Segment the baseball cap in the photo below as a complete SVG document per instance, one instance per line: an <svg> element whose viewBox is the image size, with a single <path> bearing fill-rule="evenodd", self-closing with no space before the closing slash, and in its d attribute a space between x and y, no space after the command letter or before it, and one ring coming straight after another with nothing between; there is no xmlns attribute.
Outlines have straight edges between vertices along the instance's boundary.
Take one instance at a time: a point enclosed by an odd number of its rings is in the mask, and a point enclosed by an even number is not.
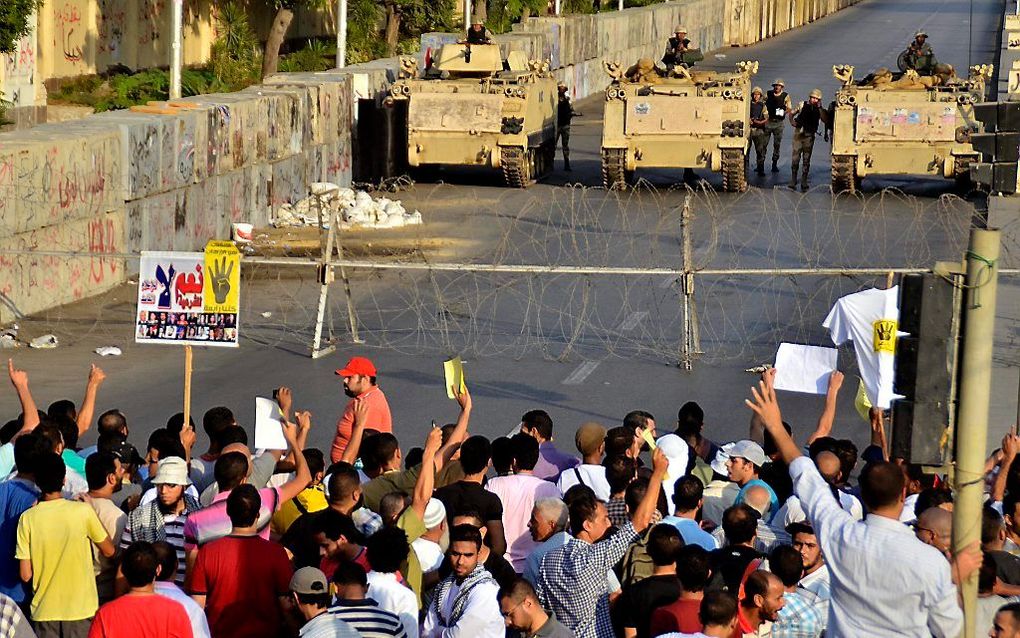
<svg viewBox="0 0 1020 638"><path fill-rule="evenodd" d="M717 452L716 456L712 461L710 465L713 471L718 474L725 476L728 474L726 463L730 457L730 452L735 445L736 444L732 442L723 445Z"/></svg>
<svg viewBox="0 0 1020 638"><path fill-rule="evenodd" d="M575 444L578 450L581 454L586 455L596 452L605 439L607 431L605 427L595 422L586 422L579 427L575 434Z"/></svg>
<svg viewBox="0 0 1020 638"><path fill-rule="evenodd" d="M430 498L427 504L423 520L424 524L427 529L431 529L436 527L446 518L446 510L444 504L436 498Z"/></svg>
<svg viewBox="0 0 1020 638"><path fill-rule="evenodd" d="M347 377L356 375L369 376L377 376L377 371L372 361L364 357L352 357L343 368L335 371L336 375Z"/></svg>
<svg viewBox="0 0 1020 638"><path fill-rule="evenodd" d="M289 589L295 593L308 595L321 594L329 594L329 588L327 580L324 573L317 568L308 566L301 568L295 572L290 581Z"/></svg>
<svg viewBox="0 0 1020 638"><path fill-rule="evenodd" d="M190 485L187 464L184 459L177 457L167 457L159 461L155 477L150 481L154 484Z"/></svg>
<svg viewBox="0 0 1020 638"><path fill-rule="evenodd" d="M135 465L140 465L144 460L139 454L136 448L126 440L122 440L112 445L109 451L123 463L129 463Z"/></svg>
<svg viewBox="0 0 1020 638"><path fill-rule="evenodd" d="M742 440L735 443L728 453L730 458L738 457L743 458L749 461L754 465L760 467L766 463L768 459L761 446L754 442L749 440Z"/></svg>

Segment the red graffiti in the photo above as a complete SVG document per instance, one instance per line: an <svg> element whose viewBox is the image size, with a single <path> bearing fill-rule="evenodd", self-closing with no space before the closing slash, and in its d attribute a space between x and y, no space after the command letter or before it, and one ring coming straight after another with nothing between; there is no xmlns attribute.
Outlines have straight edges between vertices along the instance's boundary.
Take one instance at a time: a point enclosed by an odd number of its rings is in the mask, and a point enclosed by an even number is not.
<svg viewBox="0 0 1020 638"><path fill-rule="evenodd" d="M113 219L97 219L89 222L89 241L88 252L92 255L90 266L90 280L95 283L101 283L105 280L107 267L111 276L116 274L117 266L116 259L109 259L95 256L99 254L117 252L116 226Z"/></svg>

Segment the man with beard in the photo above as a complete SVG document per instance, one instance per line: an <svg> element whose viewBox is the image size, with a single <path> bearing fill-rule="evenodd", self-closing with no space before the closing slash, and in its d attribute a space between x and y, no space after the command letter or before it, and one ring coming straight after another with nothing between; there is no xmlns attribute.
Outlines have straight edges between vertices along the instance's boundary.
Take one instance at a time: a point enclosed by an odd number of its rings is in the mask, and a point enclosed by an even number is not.
<svg viewBox="0 0 1020 638"><path fill-rule="evenodd" d="M109 452L96 452L86 459L85 470L89 488L88 495L88 503L92 506L111 539L121 539L127 516L111 499L112 495L120 489L123 470L119 459ZM97 549L93 549L94 569L100 605L114 599L114 585L118 565L116 560L104 557Z"/></svg>
<svg viewBox="0 0 1020 638"><path fill-rule="evenodd" d="M428 609L422 632L422 638L437 638L448 635L462 635L477 638L502 638L505 634L504 620L497 598L499 588L492 576L480 561L480 551L482 547L482 534L472 524L454 525L451 531L448 555L453 572L437 585L435 595Z"/></svg>
<svg viewBox="0 0 1020 638"><path fill-rule="evenodd" d="M757 570L749 575L743 587L743 597L739 604L737 617L739 630L744 637L769 637L772 625L777 619L780 611L784 605L784 589L783 584L779 577L772 573L762 570Z"/></svg>
<svg viewBox="0 0 1020 638"><path fill-rule="evenodd" d="M201 508L198 501L184 493L189 483L187 463L180 457L168 457L160 460L156 474L152 481L157 490L157 498L148 504L140 506L130 514L120 541L120 548L125 549L136 541L156 542L164 541L173 547L177 555L178 567L174 582L180 586L184 585L186 564L184 540L184 528L188 515Z"/></svg>
<svg viewBox="0 0 1020 638"><path fill-rule="evenodd" d="M337 424L337 429L331 451L331 462L341 461L345 450L351 438L355 417L355 408L361 405L365 414L364 428L392 434L392 421L390 409L385 396L377 384L377 371L374 365L369 359L362 357L352 357L343 368L334 372L343 379L344 393L351 398Z"/></svg>

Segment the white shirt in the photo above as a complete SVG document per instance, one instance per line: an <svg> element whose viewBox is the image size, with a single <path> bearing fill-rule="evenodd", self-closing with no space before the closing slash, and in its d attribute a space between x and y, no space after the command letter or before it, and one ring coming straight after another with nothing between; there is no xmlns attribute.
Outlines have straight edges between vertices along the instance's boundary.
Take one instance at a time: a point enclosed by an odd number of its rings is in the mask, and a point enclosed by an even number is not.
<svg viewBox="0 0 1020 638"><path fill-rule="evenodd" d="M369 586L367 596L377 601L380 608L399 616L407 638L419 638L417 598L412 590L397 581L395 574L378 572L373 570L366 574Z"/></svg>
<svg viewBox="0 0 1020 638"><path fill-rule="evenodd" d="M827 621L831 592L830 574L827 565L823 565L810 574L804 576L798 584L799 587L815 595L818 599L816 604L822 615L823 625Z"/></svg>
<svg viewBox="0 0 1020 638"><path fill-rule="evenodd" d="M799 497L816 534L830 571L831 585L831 602L827 626L829 635L837 637L882 638L893 636L928 638L933 635L937 638L956 637L962 629L963 616L957 602L957 590L951 579L949 563L940 552L917 539L911 530L898 521L871 514L862 522L856 521L835 502L828 484L823 480L810 458L800 456L789 466L795 492Z"/></svg>
<svg viewBox="0 0 1020 638"><path fill-rule="evenodd" d="M869 399L873 406L888 409L892 399L898 396L893 391L895 337L898 331L898 285L885 290L869 289L839 298L821 325L829 330L834 343L839 346L849 340L853 341L859 369Z"/></svg>
<svg viewBox="0 0 1020 638"><path fill-rule="evenodd" d="M906 496L903 509L900 516L900 521L906 524L912 523L916 520L915 507L919 494L911 494Z"/></svg>
<svg viewBox="0 0 1020 638"><path fill-rule="evenodd" d="M204 609L193 599L182 591L177 585L171 582L155 581L155 593L173 600L181 604L189 617L194 638L210 638L210 631Z"/></svg>
<svg viewBox="0 0 1020 638"><path fill-rule="evenodd" d="M418 559L423 573L430 573L437 570L441 564L444 556L442 549L437 543L423 537L418 537L411 545Z"/></svg>
<svg viewBox="0 0 1020 638"><path fill-rule="evenodd" d="M803 522L807 518L800 501L796 495L791 495L777 513L775 523L784 529L793 522ZM841 508L850 513L854 520L859 521L863 519L863 508L859 500L854 496L842 491L838 491Z"/></svg>
<svg viewBox="0 0 1020 638"><path fill-rule="evenodd" d="M734 503L740 489L734 482L726 480L716 480L709 483L703 491L703 497L702 518L721 525L723 512Z"/></svg>
<svg viewBox="0 0 1020 638"><path fill-rule="evenodd" d="M610 499L611 494L604 467L600 465L581 464L573 468L565 470L561 473L557 484L561 494L566 494L567 490L578 483L578 475L579 473L583 483L594 491L597 499L606 502Z"/></svg>
<svg viewBox="0 0 1020 638"><path fill-rule="evenodd" d="M434 607L430 605L423 626L422 638L505 638L506 629L498 601L499 586L493 582L476 584L470 591L463 614L454 626L446 628L439 625L439 620ZM459 591L459 587L455 582L450 588L445 599L441 604L443 616L449 618L452 612L453 603Z"/></svg>
<svg viewBox="0 0 1020 638"><path fill-rule="evenodd" d="M303 625L299 632L300 638L360 638L360 634L346 622L328 612L325 612L311 619Z"/></svg>

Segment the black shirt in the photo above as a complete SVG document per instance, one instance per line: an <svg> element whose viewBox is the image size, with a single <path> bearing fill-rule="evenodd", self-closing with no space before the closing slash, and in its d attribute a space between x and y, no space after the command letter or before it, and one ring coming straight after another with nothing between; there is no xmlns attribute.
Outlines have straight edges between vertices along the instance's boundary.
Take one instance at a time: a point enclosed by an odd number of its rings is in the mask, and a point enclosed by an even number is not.
<svg viewBox="0 0 1020 638"><path fill-rule="evenodd" d="M769 120L773 122L782 120L786 114L788 95L785 91L778 96L771 90L767 95L765 100L767 109L769 114ZM777 109L783 109L783 114L777 114Z"/></svg>
<svg viewBox="0 0 1020 638"><path fill-rule="evenodd" d="M483 28L477 31L473 28L469 28L467 32L467 42L470 44L489 44L490 42L488 35L487 29Z"/></svg>
<svg viewBox="0 0 1020 638"><path fill-rule="evenodd" d="M796 124L805 132L813 135L817 133L821 115L821 111L820 107L807 102L802 107L795 118Z"/></svg>
<svg viewBox="0 0 1020 638"><path fill-rule="evenodd" d="M1003 550L999 550L986 553L996 565L996 575L1004 584L1013 585L1020 585L1020 558Z"/></svg>
<svg viewBox="0 0 1020 638"><path fill-rule="evenodd" d="M710 555L710 562L712 570L712 577L708 589L717 590L725 587L732 595L737 595L744 572L752 560L763 558L764 554L752 548L741 545L736 545L714 550Z"/></svg>
<svg viewBox="0 0 1020 638"><path fill-rule="evenodd" d="M467 512L476 512L481 516L484 523L491 521L502 521L503 507L499 497L483 488L480 484L462 480L435 491L434 496L443 503L446 509L448 520Z"/></svg>
<svg viewBox="0 0 1020 638"><path fill-rule="evenodd" d="M676 575L663 575L648 577L623 589L620 597L613 606L614 616L614 623L618 628L618 634L623 635L623 627L635 627L638 638L648 638L650 634L650 622L653 611L658 608L675 602L680 597L682 587Z"/></svg>
<svg viewBox="0 0 1020 638"><path fill-rule="evenodd" d="M558 111L557 115L559 128L560 127L570 126L571 120L574 115L570 99L564 95L558 97Z"/></svg>
<svg viewBox="0 0 1020 638"><path fill-rule="evenodd" d="M793 488L788 466L780 460L767 462L763 465L760 471L759 478L770 486L776 494L779 503L784 503L793 493Z"/></svg>
<svg viewBox="0 0 1020 638"><path fill-rule="evenodd" d="M281 539L281 544L293 554L293 562L296 569L309 566L318 568L320 563L319 546L315 539L315 529L319 512L302 514L292 523Z"/></svg>

